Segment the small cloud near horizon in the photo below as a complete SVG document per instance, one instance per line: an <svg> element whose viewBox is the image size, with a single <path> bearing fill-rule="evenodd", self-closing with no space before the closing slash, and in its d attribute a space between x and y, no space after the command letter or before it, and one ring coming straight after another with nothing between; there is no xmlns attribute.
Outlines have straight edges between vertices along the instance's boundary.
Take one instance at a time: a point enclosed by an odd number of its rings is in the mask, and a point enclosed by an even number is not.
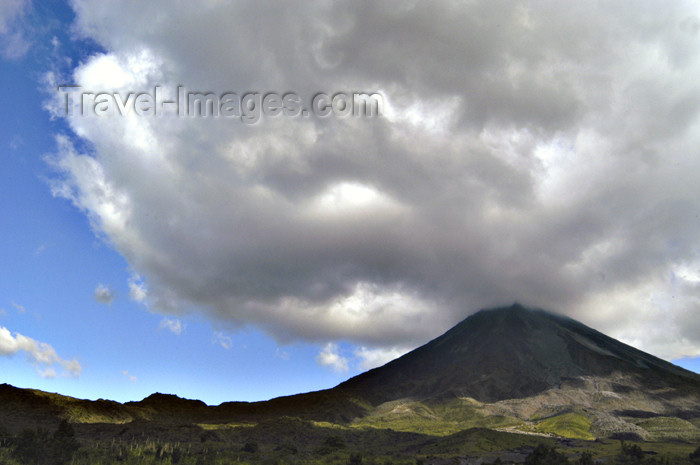
<svg viewBox="0 0 700 465"><path fill-rule="evenodd" d="M60 366L63 370L63 376L68 377L79 377L82 371L82 366L75 358L71 360L64 359L58 355L54 348L49 343L41 342L16 332L12 333L7 327L0 326L0 356L12 356L20 352L24 352L29 362L35 366L39 375L45 378L53 378L57 376L55 366Z"/></svg>

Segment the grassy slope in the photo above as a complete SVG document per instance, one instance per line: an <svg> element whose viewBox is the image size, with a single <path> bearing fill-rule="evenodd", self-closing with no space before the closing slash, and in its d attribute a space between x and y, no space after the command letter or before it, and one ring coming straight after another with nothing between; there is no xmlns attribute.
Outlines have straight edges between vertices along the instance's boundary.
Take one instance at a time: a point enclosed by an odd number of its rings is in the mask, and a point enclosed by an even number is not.
<svg viewBox="0 0 700 465"><path fill-rule="evenodd" d="M543 433L548 433L567 438L592 440L596 438L590 432L590 428L592 423L590 419L580 413L574 412L570 412L548 418L537 422L534 430Z"/></svg>
<svg viewBox="0 0 700 465"><path fill-rule="evenodd" d="M500 415L490 415L483 411L479 403L468 399L455 399L445 403L430 405L421 402L404 400L385 403L372 411L367 416L355 420L351 425L358 427L389 428L398 431L417 432L440 436L450 435L471 428L499 428L524 425L524 422L516 418Z"/></svg>
<svg viewBox="0 0 700 465"><path fill-rule="evenodd" d="M632 422L643 428L650 433L650 440L683 439L693 441L700 441L700 429L689 421L674 417L654 417L643 419L631 419Z"/></svg>

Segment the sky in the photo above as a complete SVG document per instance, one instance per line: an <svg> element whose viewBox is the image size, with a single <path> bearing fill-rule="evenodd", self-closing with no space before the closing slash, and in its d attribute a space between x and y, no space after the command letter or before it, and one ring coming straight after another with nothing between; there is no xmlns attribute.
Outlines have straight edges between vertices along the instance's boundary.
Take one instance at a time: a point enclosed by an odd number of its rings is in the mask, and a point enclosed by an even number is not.
<svg viewBox="0 0 700 465"><path fill-rule="evenodd" d="M91 399L138 400L158 391L216 403L232 400L257 400L331 387L349 377L386 362L434 338L477 310L517 302L567 315L634 346L700 372L700 8L692 2L582 2L252 1L224 2L4 0L0 2L0 360L1 382ZM254 119L227 115L149 114L125 103L140 93L176 98L179 86L193 92L254 98L294 93L305 110L312 108L313 96L360 93L381 95L380 116L263 113ZM67 85L109 98L68 103Z"/></svg>

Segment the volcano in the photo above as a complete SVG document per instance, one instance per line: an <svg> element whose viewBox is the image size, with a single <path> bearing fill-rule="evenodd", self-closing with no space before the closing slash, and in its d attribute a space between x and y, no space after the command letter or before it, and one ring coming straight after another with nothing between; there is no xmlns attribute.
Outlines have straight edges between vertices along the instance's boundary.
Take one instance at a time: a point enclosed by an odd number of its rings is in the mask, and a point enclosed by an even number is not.
<svg viewBox="0 0 700 465"><path fill-rule="evenodd" d="M469 317L444 334L421 347L381 367L369 371L340 384L337 389L377 404L398 398L443 399L454 397L470 397L482 402L492 402L531 396L561 385L592 377L601 378L614 376L634 382L634 388L649 391L664 391L668 398L700 393L700 376L607 336L572 319L541 310L528 309L517 303L509 307L481 311ZM625 386L619 385L616 390L625 390Z"/></svg>

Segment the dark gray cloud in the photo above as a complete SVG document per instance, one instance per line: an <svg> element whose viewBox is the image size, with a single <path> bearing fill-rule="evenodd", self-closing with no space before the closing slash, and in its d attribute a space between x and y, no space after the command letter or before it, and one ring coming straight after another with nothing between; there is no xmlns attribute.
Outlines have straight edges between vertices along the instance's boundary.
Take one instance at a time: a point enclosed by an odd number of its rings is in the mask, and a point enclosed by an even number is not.
<svg viewBox="0 0 700 465"><path fill-rule="evenodd" d="M292 91L309 98L317 92L380 91L386 98L382 119L265 119L253 127L225 119L147 118L70 118L71 128L95 148L90 154L78 153L64 137L55 162L61 176L54 186L55 193L71 199L146 281L151 308L166 313L199 312L233 328L252 323L283 340L348 340L374 348L409 347L437 334L478 308L518 301L564 312L663 356L700 355L700 332L693 332L700 278L699 162L700 56L699 13L683 2L637 4L537 2L516 5L511 2L238 2L234 5L207 2L174 7L168 2L123 1L106 4L75 0L77 31L102 43L108 53L88 59L75 70L75 81L88 89L148 90L154 85L216 91Z"/></svg>

